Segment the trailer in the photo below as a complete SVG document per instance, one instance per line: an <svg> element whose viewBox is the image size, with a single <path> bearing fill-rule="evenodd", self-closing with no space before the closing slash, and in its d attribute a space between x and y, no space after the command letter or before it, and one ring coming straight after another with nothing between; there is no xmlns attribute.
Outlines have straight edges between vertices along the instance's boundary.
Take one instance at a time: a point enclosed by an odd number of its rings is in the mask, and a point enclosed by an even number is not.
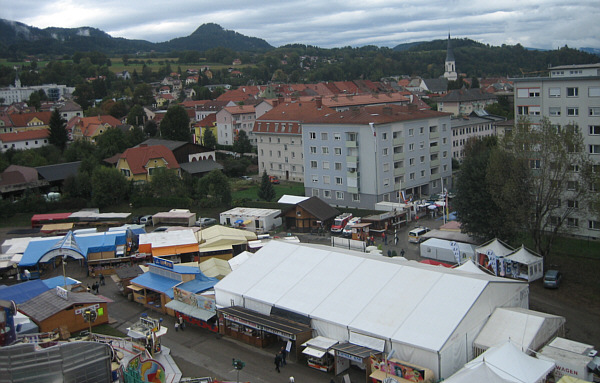
<svg viewBox="0 0 600 383"><path fill-rule="evenodd" d="M600 372L598 369L598 354L592 345L585 344L563 338L557 337L541 349L536 356L540 359L552 361L556 364L553 374L556 382L564 375L575 377L590 382L596 382L600 380Z"/></svg>
<svg viewBox="0 0 600 383"><path fill-rule="evenodd" d="M421 257L435 260L447 263L456 264L461 264L470 259L475 259L475 246L465 243L450 241L434 238L430 238L420 244L420 255ZM455 253L455 248L458 248L458 259Z"/></svg>

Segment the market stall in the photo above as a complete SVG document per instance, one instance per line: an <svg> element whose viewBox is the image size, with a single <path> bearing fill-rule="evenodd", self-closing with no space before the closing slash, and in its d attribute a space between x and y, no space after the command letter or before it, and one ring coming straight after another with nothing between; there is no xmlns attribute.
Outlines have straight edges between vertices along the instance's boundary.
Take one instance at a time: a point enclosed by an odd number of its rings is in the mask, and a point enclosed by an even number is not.
<svg viewBox="0 0 600 383"><path fill-rule="evenodd" d="M334 367L334 357L335 353L332 349L333 346L339 343L337 340L332 339L321 336L314 337L301 345L306 348L302 352L307 358L307 363L309 367L319 370L327 372L331 371Z"/></svg>

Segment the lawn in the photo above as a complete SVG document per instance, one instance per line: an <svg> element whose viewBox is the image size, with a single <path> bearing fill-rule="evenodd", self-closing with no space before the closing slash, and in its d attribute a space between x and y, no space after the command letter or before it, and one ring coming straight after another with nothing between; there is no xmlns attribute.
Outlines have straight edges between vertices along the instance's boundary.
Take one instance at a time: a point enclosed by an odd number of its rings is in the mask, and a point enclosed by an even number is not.
<svg viewBox="0 0 600 383"><path fill-rule="evenodd" d="M245 199L252 200L258 200L258 191L260 187L260 182L253 182L240 180L232 183L232 199L233 201ZM304 196L304 183L283 181L278 185L273 185L276 193L275 201L285 194L291 195Z"/></svg>

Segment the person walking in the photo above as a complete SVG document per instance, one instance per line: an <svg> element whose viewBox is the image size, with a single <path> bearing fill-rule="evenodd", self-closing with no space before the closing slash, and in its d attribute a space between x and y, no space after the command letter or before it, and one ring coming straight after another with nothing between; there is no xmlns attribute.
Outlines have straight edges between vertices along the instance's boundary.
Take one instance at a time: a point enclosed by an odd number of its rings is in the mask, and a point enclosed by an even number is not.
<svg viewBox="0 0 600 383"><path fill-rule="evenodd" d="M185 328L185 322L183 316L179 316L178 320L179 322L180 328L183 332Z"/></svg>
<svg viewBox="0 0 600 383"><path fill-rule="evenodd" d="M385 232L382 233L383 240L385 245L387 246L388 242L387 236Z"/></svg>
<svg viewBox="0 0 600 383"><path fill-rule="evenodd" d="M175 331L178 332L179 328L179 324L177 320L174 325Z"/></svg>
<svg viewBox="0 0 600 383"><path fill-rule="evenodd" d="M275 366L276 371L279 373L281 372L280 369L281 357L280 353L277 353L274 360Z"/></svg>
<svg viewBox="0 0 600 383"><path fill-rule="evenodd" d="M281 365L283 366L287 365L286 359L287 357L287 349L286 351L285 347L282 347L280 352L281 354L282 361Z"/></svg>
<svg viewBox="0 0 600 383"><path fill-rule="evenodd" d="M105 278L103 274L100 274L100 285L103 285L104 287L105 283Z"/></svg>
<svg viewBox="0 0 600 383"><path fill-rule="evenodd" d="M289 381L289 383L295 383L295 380L293 376L290 376Z"/></svg>
<svg viewBox="0 0 600 383"><path fill-rule="evenodd" d="M405 254L405 250L403 249L402 248L400 253L403 258Z"/></svg>

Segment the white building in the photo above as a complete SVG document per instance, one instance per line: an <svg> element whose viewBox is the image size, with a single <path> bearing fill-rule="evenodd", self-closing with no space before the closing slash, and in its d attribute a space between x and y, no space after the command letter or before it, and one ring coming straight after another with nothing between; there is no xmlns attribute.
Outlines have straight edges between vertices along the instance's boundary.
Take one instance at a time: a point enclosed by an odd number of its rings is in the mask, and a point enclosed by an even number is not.
<svg viewBox="0 0 600 383"><path fill-rule="evenodd" d="M48 145L49 130L44 128L45 129L39 129L24 131L6 133L0 134L0 151L4 152L10 149L19 150L37 148Z"/></svg>
<svg viewBox="0 0 600 383"><path fill-rule="evenodd" d="M552 125L565 126L571 124L578 126L583 136L585 150L593 162L600 165L600 63L595 64L558 66L550 68L550 77L542 77L514 79L515 87L515 119L524 117L534 124L540 122L542 118L547 117ZM600 238L600 217L590 213L588 207L584 209L579 209L568 218L568 228L571 233L582 236ZM600 190L589 190L589 193L599 193Z"/></svg>
<svg viewBox="0 0 600 383"><path fill-rule="evenodd" d="M247 208L237 207L220 214L220 224L228 226L241 227L256 233L264 233L282 225L282 218L278 216L281 214L281 210L275 209Z"/></svg>
<svg viewBox="0 0 600 383"><path fill-rule="evenodd" d="M235 106L229 106L222 109L216 114L217 134L217 142L222 145L233 145L240 130L244 130L249 138L252 145L256 147L256 139L252 133L252 131L256 117L254 105L239 105Z"/></svg>

